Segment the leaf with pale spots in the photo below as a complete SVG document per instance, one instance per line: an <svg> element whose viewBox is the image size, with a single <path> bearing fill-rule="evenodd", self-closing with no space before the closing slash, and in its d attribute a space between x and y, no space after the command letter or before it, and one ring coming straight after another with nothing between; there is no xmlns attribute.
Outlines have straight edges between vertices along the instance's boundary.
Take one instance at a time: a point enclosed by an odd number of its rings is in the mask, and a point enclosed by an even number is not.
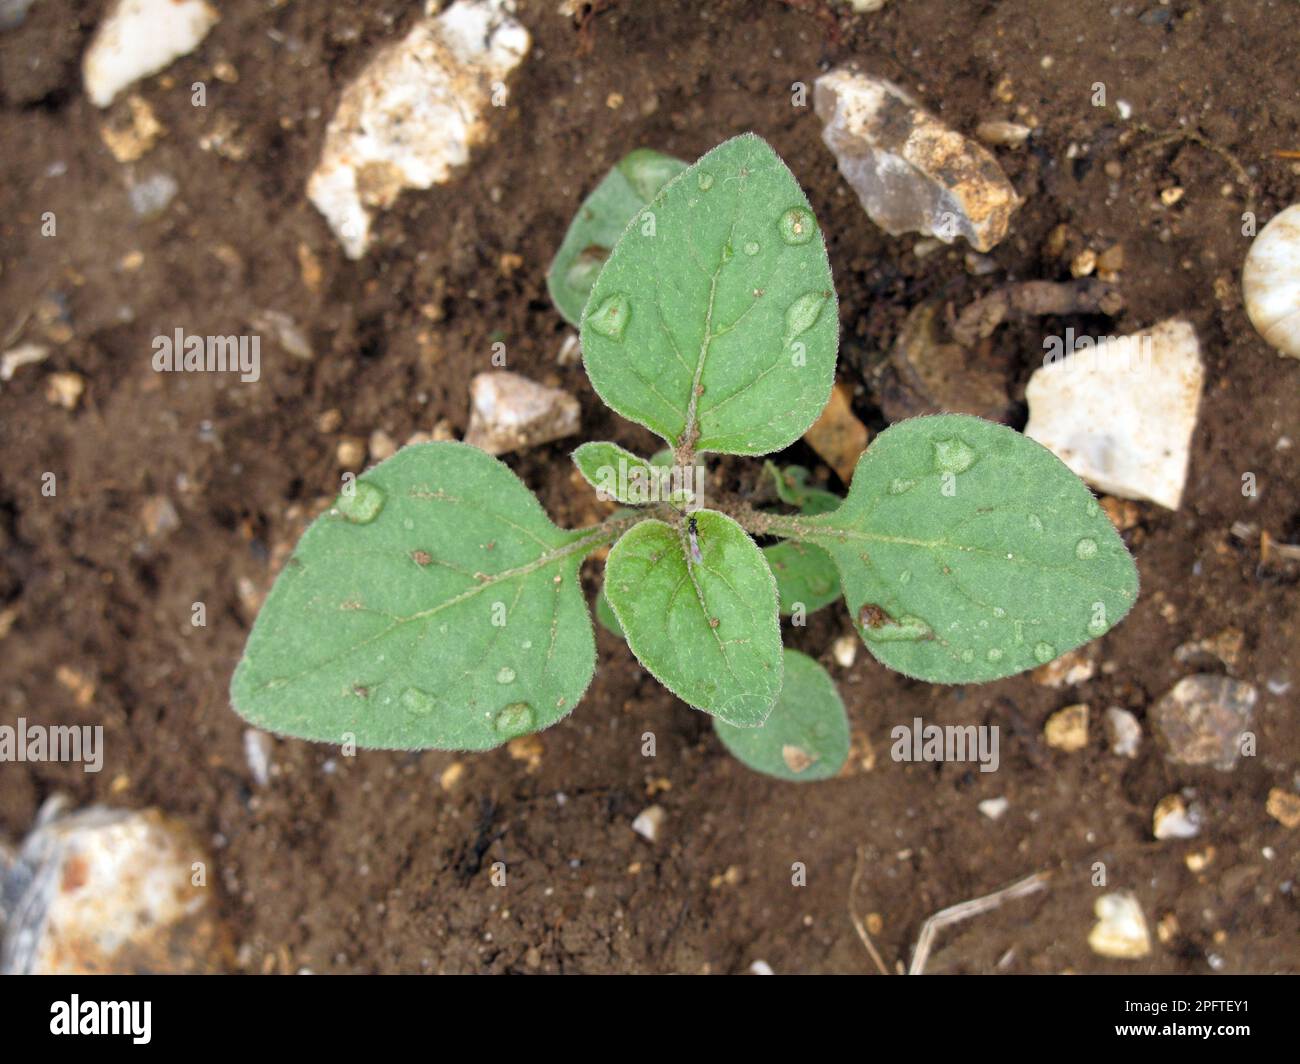
<svg viewBox="0 0 1300 1064"><path fill-rule="evenodd" d="M663 185L687 166L685 162L649 149L636 149L623 158L606 176L581 205L571 224L547 274L547 285L554 303L564 318L574 325L578 324L595 281L616 242L634 216Z"/></svg>
<svg viewBox="0 0 1300 1064"><path fill-rule="evenodd" d="M405 749L486 749L557 722L578 704L595 670L594 633L577 572L585 555L613 538L608 532L562 530L552 523L534 496L503 463L473 447L441 442L409 447L362 475L304 534L257 617L230 688L233 706L250 723L279 735L342 744L351 736L358 747Z"/></svg>
<svg viewBox="0 0 1300 1064"><path fill-rule="evenodd" d="M827 779L836 775L846 760L850 749L850 729L845 709L831 677L819 663L807 655L787 648L784 652L784 682L778 701L767 719L761 726L748 728L736 727L714 718L714 728L719 738L730 753L751 769L786 781L803 782Z"/></svg>
<svg viewBox="0 0 1300 1064"><path fill-rule="evenodd" d="M747 533L728 516L709 510L695 511L695 554L687 521L677 526L649 519L628 530L611 549L607 562L605 593L633 653L653 676L687 703L740 727L758 726L768 717L782 686L782 663L775 583L762 554Z"/></svg>
<svg viewBox="0 0 1300 1064"><path fill-rule="evenodd" d="M783 518L776 532L825 549L835 561L854 622L872 654L887 666L912 677L943 683L986 682L1036 667L1106 632L1125 616L1137 598L1138 576L1133 559L1086 485L1046 448L1010 428L965 415L939 415L902 421L879 435L859 460L847 500L834 512L814 517Z"/></svg>
<svg viewBox="0 0 1300 1064"><path fill-rule="evenodd" d="M749 133L721 144L661 189L630 223L598 277L581 324L584 364L598 394L614 411L653 430L670 443L693 442L697 451L760 455L778 450L798 439L817 418L830 396L838 341L837 303L824 242L807 200L793 176L766 141Z"/></svg>

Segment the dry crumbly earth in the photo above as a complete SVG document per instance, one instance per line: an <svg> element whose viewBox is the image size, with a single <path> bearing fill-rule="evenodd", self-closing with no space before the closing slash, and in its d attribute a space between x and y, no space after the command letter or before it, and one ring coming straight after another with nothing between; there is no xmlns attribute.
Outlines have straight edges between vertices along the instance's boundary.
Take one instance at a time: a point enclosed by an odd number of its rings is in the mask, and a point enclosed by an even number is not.
<svg viewBox="0 0 1300 1064"><path fill-rule="evenodd" d="M1241 520L1283 539L1300 539L1300 450L1300 364L1269 351L1244 318L1238 287L1248 201L1263 221L1298 198L1300 120L1294 71L1300 28L1290 2L1010 3L895 0L868 17L814 0L580 4L576 20L548 0L520 4L534 43L488 144L454 184L406 196L380 220L369 257L347 262L303 191L342 86L417 15L416 3L232 0L198 52L137 87L168 132L139 163L115 162L80 86L78 62L105 4L39 0L22 27L0 37L0 337L52 343L51 359L0 386L0 722L103 724L108 759L98 776L69 765L0 765L0 830L20 837L47 795L173 811L213 843L222 907L250 970L338 972L740 972L761 958L779 972L873 972L848 913L878 914L880 952L905 961L927 914L1042 870L1051 888L941 934L929 971L1300 971L1297 835L1264 813L1270 787L1295 788L1300 762L1300 613L1296 577L1260 567L1257 547L1228 533ZM1202 341L1207 385L1182 509L1142 505L1130 539L1144 584L1134 613L1095 647L1102 669L1075 690L1053 690L1022 676L975 689L931 687L884 671L864 650L844 669L828 653L850 624L839 607L820 612L788 639L829 666L876 757L871 770L802 788L755 776L725 754L704 717L667 695L603 629L598 677L573 716L540 736L540 757L341 752L296 741L276 742L272 784L255 788L225 691L257 604L306 517L338 486L337 441L383 428L399 441L445 417L464 431L469 383L503 339L513 369L577 394L586 434L649 452L654 440L601 407L579 366L556 362L565 329L545 294L544 271L578 202L614 161L639 144L691 158L745 129L768 137L804 185L826 233L841 302L841 380L854 389L856 413L877 430L885 420L865 382L917 301L934 296L959 307L1008 279L1064 278L1068 268L1042 250L1053 227L1068 222L1095 249L1123 243L1125 309L1117 320L1049 319L1004 326L987 352L1019 400L1048 332L1129 332L1182 312ZM964 133L986 118L1031 117L1038 130L1024 150L997 153L1024 201L990 276L971 276L958 247L921 258L871 225L838 173L810 107L792 107L791 86L845 61L897 80ZM1229 774L1168 764L1149 734L1134 762L1111 755L1098 723L1109 704L1139 716L1192 666L1174 661L1175 647L1234 626L1245 634L1233 675L1258 685L1258 752ZM315 348L309 362L266 344L260 383L151 372L151 338L162 333L245 333L266 309L292 315ZM937 723L1001 726L1001 770L892 762L889 730L918 716ZM1146 960L1111 961L1089 951L1096 862L1141 901L1155 944ZM564 441L508 459L561 524L587 519L595 499L574 483ZM1154 842L1150 827L1157 800L1192 786L1208 815L1199 840ZM1042 743L1043 720L1079 700L1094 709L1088 748L1068 755ZM180 188L162 215L141 222L127 204L128 182L163 172ZM45 400L45 374L70 371L88 382L74 412ZM180 527L149 537L141 508L158 494L172 499ZM668 813L660 841L648 844L629 824L653 799ZM979 815L978 801L1007 797L1001 821ZM208 107L191 107L189 85L208 82ZM190 626L193 602L207 603L207 628ZM1211 847L1213 860L1194 873L1185 858ZM456 759L464 772L449 791L439 782ZM44 211L56 212L57 237L40 236ZM657 758L640 756L645 731L658 736ZM495 861L510 869L506 888L488 881ZM57 473L57 497L40 494L45 471ZM1243 473L1256 474L1258 497L1242 497ZM791 886L792 863L807 866L807 886ZM1205 143L1158 135L1196 130ZM1100 80L1111 106L1089 102Z"/></svg>

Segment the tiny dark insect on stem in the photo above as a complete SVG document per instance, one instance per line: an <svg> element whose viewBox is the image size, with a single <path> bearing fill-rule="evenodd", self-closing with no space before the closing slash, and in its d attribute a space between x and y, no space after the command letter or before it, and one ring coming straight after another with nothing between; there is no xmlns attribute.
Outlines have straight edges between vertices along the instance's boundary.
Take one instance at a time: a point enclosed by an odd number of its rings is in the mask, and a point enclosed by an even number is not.
<svg viewBox="0 0 1300 1064"><path fill-rule="evenodd" d="M688 519L688 530L690 546L690 556L692 561L697 564L702 563L702 556L698 542L698 529L696 515L691 515Z"/></svg>

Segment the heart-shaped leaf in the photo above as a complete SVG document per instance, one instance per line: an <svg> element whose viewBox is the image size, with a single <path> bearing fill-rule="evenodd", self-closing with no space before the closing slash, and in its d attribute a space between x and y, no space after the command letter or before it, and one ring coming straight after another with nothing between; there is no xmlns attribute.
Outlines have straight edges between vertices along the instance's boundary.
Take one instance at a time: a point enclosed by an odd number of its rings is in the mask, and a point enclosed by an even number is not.
<svg viewBox="0 0 1300 1064"><path fill-rule="evenodd" d="M837 304L824 243L805 195L785 165L763 140L749 133L723 143L665 186L629 225L600 274L582 319L581 336L585 366L598 395L616 412L651 429L675 446L688 441L699 451L757 455L778 450L797 440L819 415L830 395L838 340Z"/></svg>
<svg viewBox="0 0 1300 1064"><path fill-rule="evenodd" d="M836 511L822 516L775 518L773 531L823 547L835 560L853 619L872 654L886 665L909 676L940 683L986 682L1035 667L1106 632L1129 611L1139 591L1136 565L1088 488L1046 448L1009 428L965 415L941 415L901 421L878 436L859 461L848 498Z"/></svg>
<svg viewBox="0 0 1300 1064"><path fill-rule="evenodd" d="M565 531L553 525L533 495L504 464L472 446L443 442L408 447L369 471L306 531L261 609L232 682L232 704L250 723L275 733L306 739L376 748L486 749L557 722L576 706L594 673L594 635L577 571L586 554L613 538L613 531Z"/></svg>
<svg viewBox="0 0 1300 1064"><path fill-rule="evenodd" d="M714 725L717 735L729 752L751 769L783 780L799 782L827 779L836 775L846 760L850 749L850 729L844 706L830 676L822 666L809 656L787 648L784 652L784 684L776 705L763 725L752 728L737 727L715 718Z"/></svg>
<svg viewBox="0 0 1300 1064"><path fill-rule="evenodd" d="M687 703L741 727L761 725L777 699L782 683L781 645L774 580L759 548L734 520L718 512L701 510L694 512L695 532L686 521L679 528L657 520L642 521L623 535L609 552L604 590L633 653L653 676Z"/></svg>
<svg viewBox="0 0 1300 1064"><path fill-rule="evenodd" d="M636 149L623 158L606 176L581 205L571 224L547 274L548 289L558 310L573 326L578 324L595 280L618 239L632 218L667 181L685 169L687 163L649 149Z"/></svg>

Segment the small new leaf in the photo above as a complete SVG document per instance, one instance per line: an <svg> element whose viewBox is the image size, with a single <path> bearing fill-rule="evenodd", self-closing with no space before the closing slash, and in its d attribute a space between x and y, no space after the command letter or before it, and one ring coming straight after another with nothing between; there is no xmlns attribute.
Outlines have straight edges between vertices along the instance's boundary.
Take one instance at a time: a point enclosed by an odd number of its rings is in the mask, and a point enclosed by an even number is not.
<svg viewBox="0 0 1300 1064"><path fill-rule="evenodd" d="M755 728L736 727L715 718L714 725L717 735L729 752L751 769L787 781L803 782L834 777L846 761L850 747L850 727L845 710L831 677L815 659L788 648L784 652L784 685L777 703L765 723Z"/></svg>
<svg viewBox="0 0 1300 1064"><path fill-rule="evenodd" d="M581 698L595 669L594 634L577 571L585 555L612 537L608 532L562 530L553 525L533 495L506 466L473 446L441 442L409 447L366 473L304 534L257 617L230 689L234 707L250 723L274 733L312 740L378 748L486 749L551 725L569 713Z"/></svg>
<svg viewBox="0 0 1300 1064"><path fill-rule="evenodd" d="M670 451L667 466L653 459L646 460L610 442L593 442L581 445L573 453L572 458L580 473L597 491L602 501L613 501L632 506L663 502L685 505L694 502L692 490L685 477L674 476Z"/></svg>
<svg viewBox="0 0 1300 1064"><path fill-rule="evenodd" d="M840 505L843 499L833 493L808 484L809 472L803 466L790 465L781 470L772 461L765 461L764 470L773 480L779 498L809 516L832 511Z"/></svg>
<svg viewBox="0 0 1300 1064"><path fill-rule="evenodd" d="M721 144L665 186L631 222L598 277L580 327L584 362L595 390L612 410L653 430L675 447L687 441L700 451L761 455L790 445L816 420L830 396L838 339L837 303L824 243L807 200L789 170L765 141L748 133Z"/></svg>
<svg viewBox="0 0 1300 1064"><path fill-rule="evenodd" d="M618 239L634 216L666 182L686 168L686 163L649 149L638 149L625 156L606 176L582 204L572 222L547 274L548 289L558 310L573 326L578 324L596 278Z"/></svg>
<svg viewBox="0 0 1300 1064"><path fill-rule="evenodd" d="M818 517L783 519L798 539L823 547L835 560L853 620L872 654L884 664L911 677L942 683L987 682L1040 665L1104 633L1123 618L1137 598L1137 566L1086 485L1046 448L1010 428L965 415L942 415L906 420L883 432L860 458L848 498L836 511Z"/></svg>
<svg viewBox="0 0 1300 1064"><path fill-rule="evenodd" d="M605 592L633 653L653 676L687 703L742 728L762 724L773 707L782 685L781 645L774 580L761 552L746 532L729 517L708 509L694 512L695 533L686 520L678 528L657 520L645 520L627 531L612 548L607 561Z"/></svg>

